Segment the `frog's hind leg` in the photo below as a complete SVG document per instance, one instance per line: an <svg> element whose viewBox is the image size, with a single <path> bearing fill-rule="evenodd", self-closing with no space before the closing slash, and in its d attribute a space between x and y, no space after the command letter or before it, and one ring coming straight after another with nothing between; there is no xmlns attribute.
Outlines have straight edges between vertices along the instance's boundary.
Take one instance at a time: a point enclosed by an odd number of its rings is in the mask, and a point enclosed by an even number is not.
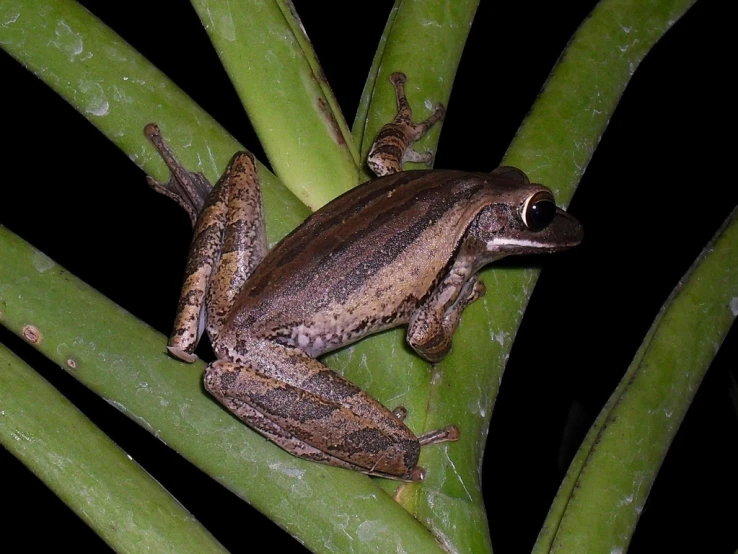
<svg viewBox="0 0 738 554"><path fill-rule="evenodd" d="M383 126L377 136L368 155L367 164L378 177L402 171L402 164L409 161L432 165L434 155L429 151L422 153L417 152L411 148L413 143L422 137L434 124L445 116L445 107L441 104L437 105L432 115L422 122L414 124L412 120L412 110L405 93L405 86L406 78L403 73L397 72L391 75L390 80L395 87L398 111L393 121Z"/></svg>
<svg viewBox="0 0 738 554"><path fill-rule="evenodd" d="M176 357L190 362L195 360L194 350L205 326L212 340L216 339L215 333L229 312L236 295L249 275L266 254L266 244L260 194L254 159L251 154L240 152L233 157L226 171L209 195L198 217L187 262L184 281L175 319L174 329L168 344L169 352Z"/></svg>
<svg viewBox="0 0 738 554"><path fill-rule="evenodd" d="M276 345L265 345L264 349L256 345L253 362L243 359L239 362L217 361L208 366L204 380L205 388L228 409L246 423L294 455L370 474L405 480L417 480L421 474L415 471L421 445L412 432L380 404L358 388L301 351Z"/></svg>
<svg viewBox="0 0 738 554"><path fill-rule="evenodd" d="M251 274L267 253L267 245L260 185L254 157L244 152L236 155L219 184L227 193L224 198L222 228L220 249L209 285L206 298L207 314L207 330L212 342L217 342L217 330L224 328L238 294Z"/></svg>
<svg viewBox="0 0 738 554"><path fill-rule="evenodd" d="M362 390L299 349L259 339L242 338L233 351L228 352L231 361L218 360L209 365L204 380L205 388L239 418L293 454L370 474L410 481L422 479L422 469L416 467L421 445L441 441L422 437L423 443L398 418L403 412L392 413ZM446 440L454 440L452 432Z"/></svg>
<svg viewBox="0 0 738 554"><path fill-rule="evenodd" d="M241 371L236 367L230 367L225 363L221 362L216 366L212 363L207 370L205 384L208 389L219 401L227 409L252 428L288 452L298 457L314 461L338 466L357 471L362 471L361 467L339 459L305 442L274 421L271 415L263 412L251 405L249 399L245 400L229 390L222 389L217 383L219 381L228 380L234 371ZM243 381L237 376L236 380Z"/></svg>

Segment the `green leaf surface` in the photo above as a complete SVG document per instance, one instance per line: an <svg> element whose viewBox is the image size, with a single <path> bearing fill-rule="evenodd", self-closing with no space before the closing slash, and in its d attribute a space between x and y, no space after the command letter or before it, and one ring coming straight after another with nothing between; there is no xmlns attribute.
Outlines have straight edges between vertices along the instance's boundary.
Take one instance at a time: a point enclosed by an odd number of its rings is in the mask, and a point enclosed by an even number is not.
<svg viewBox="0 0 738 554"><path fill-rule="evenodd" d="M112 547L118 552L204 553L226 551L167 491L54 388L30 367L0 344L0 443L29 468Z"/></svg>

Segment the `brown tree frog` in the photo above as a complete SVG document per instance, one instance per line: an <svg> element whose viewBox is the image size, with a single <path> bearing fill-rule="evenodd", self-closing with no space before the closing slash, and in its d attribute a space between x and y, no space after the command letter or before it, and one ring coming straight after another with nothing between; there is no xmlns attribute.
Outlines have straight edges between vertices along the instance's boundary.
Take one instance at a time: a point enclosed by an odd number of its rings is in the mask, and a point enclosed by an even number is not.
<svg viewBox="0 0 738 554"><path fill-rule="evenodd" d="M204 379L206 389L241 420L295 456L378 476L409 481L423 480L425 471L417 465L421 446L459 438L454 426L417 436L403 423L404 409L388 410L372 397L319 362L316 357L391 327L407 326L407 342L421 356L433 363L445 357L464 308L486 292L476 273L485 265L508 255L561 251L579 243L583 235L578 221L556 206L551 191L542 185L530 183L522 171L504 166L490 173L438 170L400 171L403 160L431 162L429 154L418 154L409 147L445 114L440 105L428 120L415 125L404 90L405 76L396 72L391 79L397 91L398 115L380 131L367 163L380 176L357 187L324 206L267 253L259 184L253 157L244 151L236 154L211 193L203 176L187 172L176 161L153 123L145 131L169 166L173 176L165 186L149 179L153 187L178 201L196 222L183 288L168 349L175 357L191 362L203 329L207 329L217 360L208 365Z"/></svg>

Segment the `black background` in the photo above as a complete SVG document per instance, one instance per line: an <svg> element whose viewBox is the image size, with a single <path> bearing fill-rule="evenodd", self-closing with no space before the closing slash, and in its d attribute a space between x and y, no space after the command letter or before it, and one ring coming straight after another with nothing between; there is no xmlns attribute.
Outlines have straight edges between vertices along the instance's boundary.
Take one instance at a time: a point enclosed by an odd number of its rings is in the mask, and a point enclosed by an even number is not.
<svg viewBox="0 0 738 554"><path fill-rule="evenodd" d="M586 228L586 242L574 251L540 261L545 268L513 350L492 420L484 467L484 490L495 550L501 553L529 552L564 471L559 460L568 413L577 415L582 434L620 379L663 301L738 201L731 143L734 91L728 84L732 21L718 1L700 0L651 52L634 75L569 208ZM6 162L0 204L0 221L67 269L164 334L170 330L190 234L189 222L177 206L147 189L142 172L73 109L7 55L0 53ZM462 59L439 146L436 167L485 171L494 169L567 40L594 5L593 1L539 2L482 2ZM729 371L738 376L738 343L735 326L706 377L666 459L641 518L629 552L679 551L732 552L738 547L735 524L738 519L738 417L729 397ZM162 483L232 552L246 551L260 544L301 552L297 542L6 331L0 329L0 339L25 358ZM174 13L149 13L155 3L132 0L124 3L87 0L84 4L164 71L256 155L265 160L247 120L191 7L181 2ZM358 11L350 2L329 8L301 0L295 4L348 121L352 121L372 56L392 2L373 2ZM5 487L3 528L23 538L25 550L49 545L102 549L106 546L38 480L2 448L0 462ZM562 455L577 447L578 436Z"/></svg>

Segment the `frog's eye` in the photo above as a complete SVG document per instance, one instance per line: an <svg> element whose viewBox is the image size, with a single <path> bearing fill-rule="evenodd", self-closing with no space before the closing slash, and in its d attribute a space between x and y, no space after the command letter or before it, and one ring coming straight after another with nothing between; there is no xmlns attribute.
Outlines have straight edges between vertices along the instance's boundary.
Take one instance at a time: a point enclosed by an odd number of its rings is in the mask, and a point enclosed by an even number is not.
<svg viewBox="0 0 738 554"><path fill-rule="evenodd" d="M540 231L549 225L554 218L557 209L552 195L547 191L539 191L526 198L521 207L520 213L524 224L532 231Z"/></svg>

